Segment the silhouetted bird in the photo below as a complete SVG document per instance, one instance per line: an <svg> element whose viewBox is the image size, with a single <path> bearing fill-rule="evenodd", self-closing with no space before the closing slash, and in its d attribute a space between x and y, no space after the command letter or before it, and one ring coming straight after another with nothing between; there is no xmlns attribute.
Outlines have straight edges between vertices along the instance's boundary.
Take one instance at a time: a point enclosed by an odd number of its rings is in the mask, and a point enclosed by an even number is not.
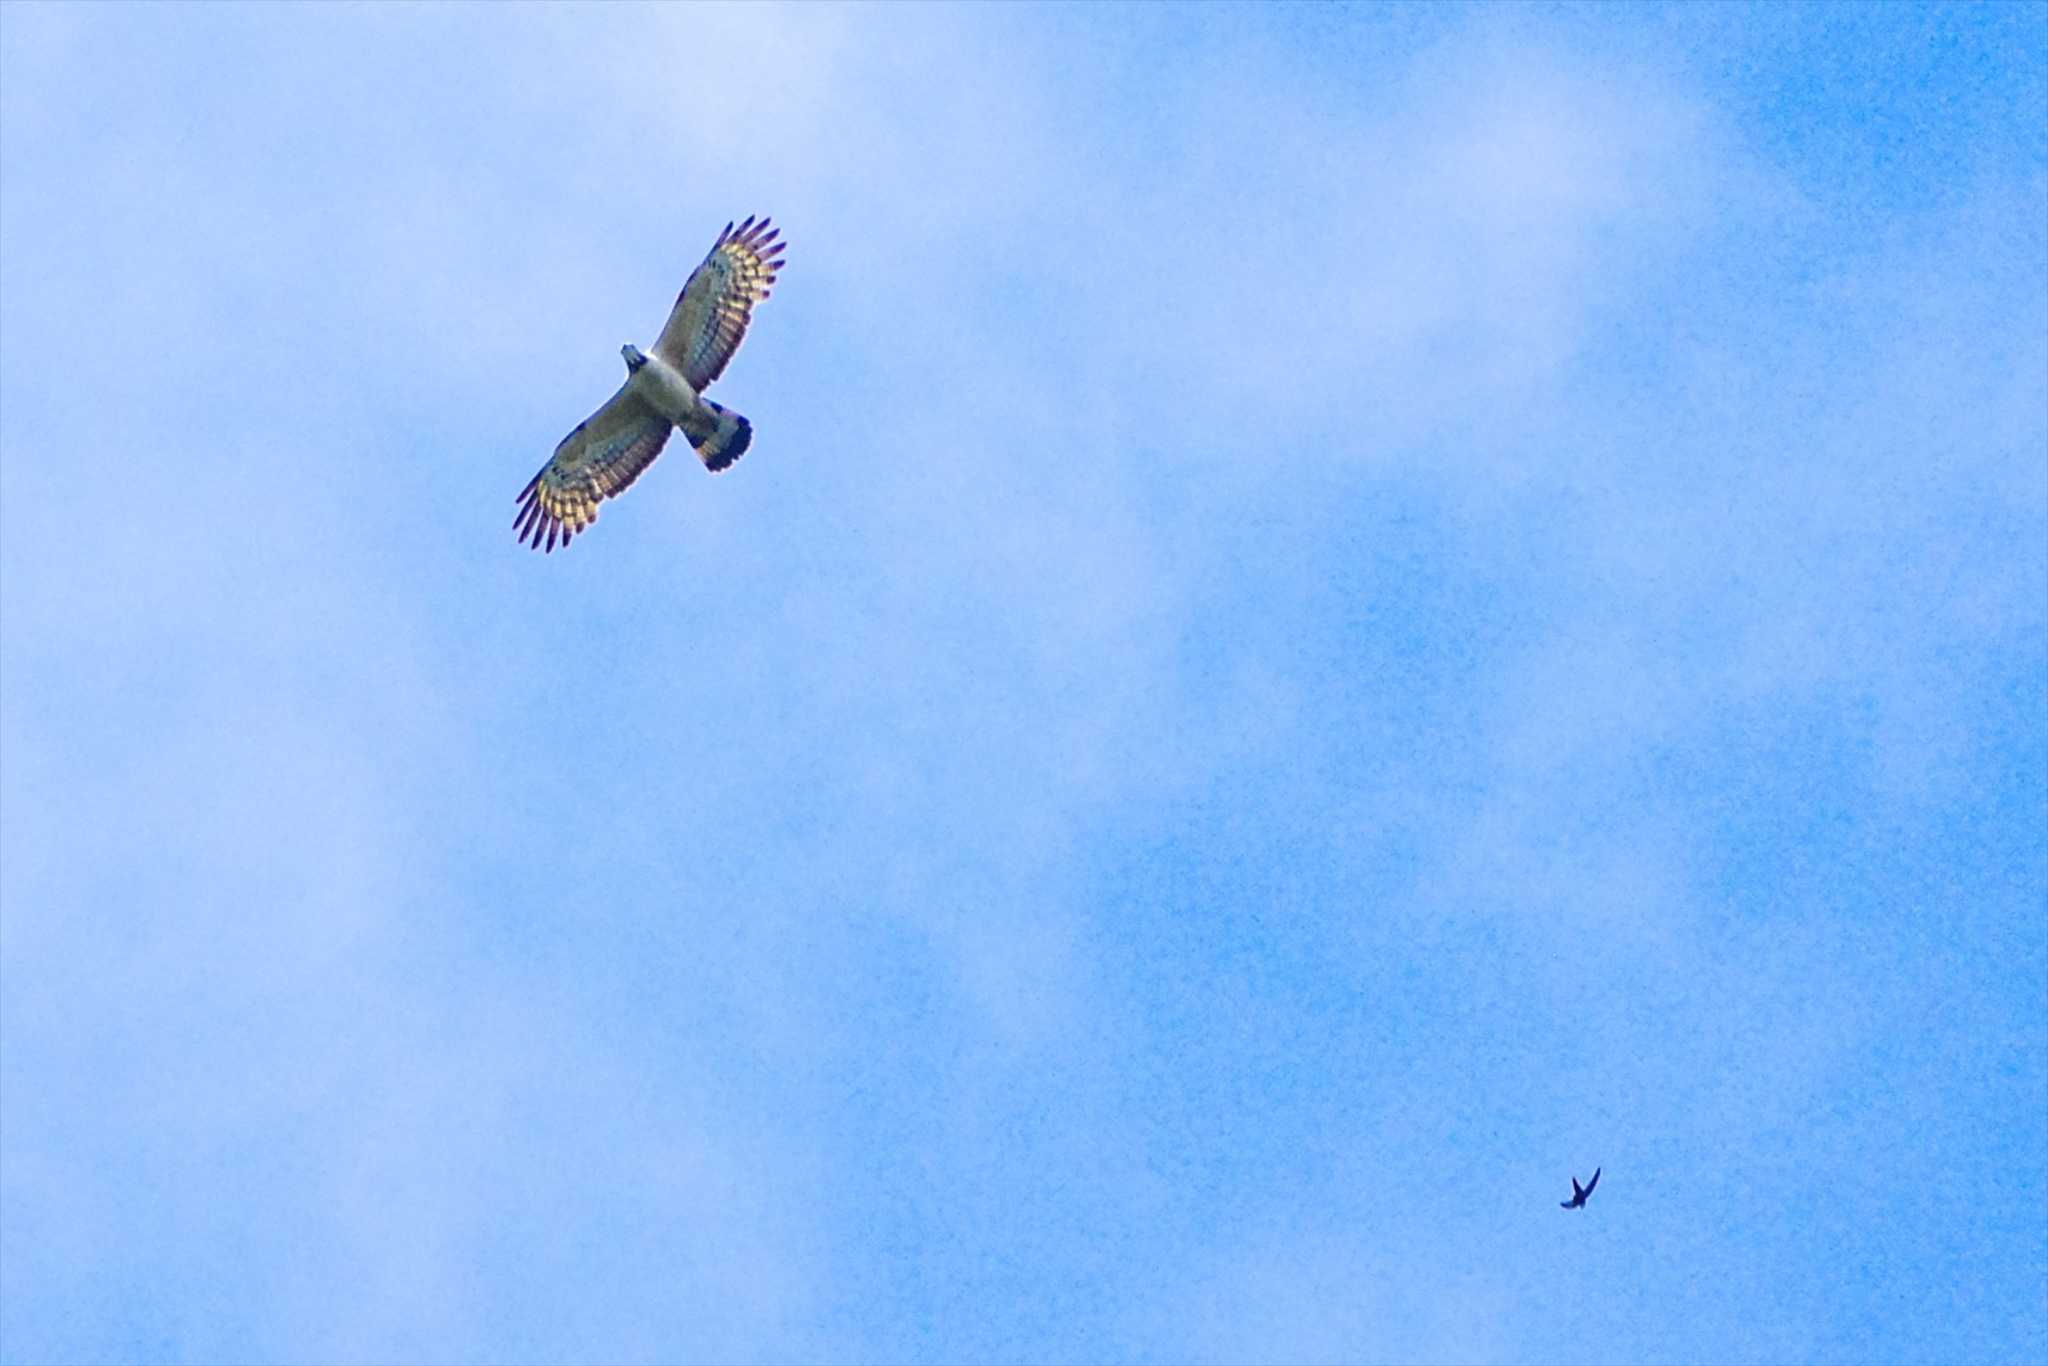
<svg viewBox="0 0 2048 1366"><path fill-rule="evenodd" d="M1573 1196L1571 1200L1561 1203L1561 1208L1568 1209L1582 1208L1597 1185L1601 1169L1597 1168L1588 1184L1582 1188L1574 1177L1572 1178Z"/></svg>

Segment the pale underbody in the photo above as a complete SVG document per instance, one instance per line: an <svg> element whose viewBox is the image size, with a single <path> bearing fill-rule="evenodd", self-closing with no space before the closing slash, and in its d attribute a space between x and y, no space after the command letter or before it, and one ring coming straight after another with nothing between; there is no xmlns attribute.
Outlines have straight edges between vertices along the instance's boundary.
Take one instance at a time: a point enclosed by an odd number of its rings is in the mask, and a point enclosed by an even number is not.
<svg viewBox="0 0 2048 1366"><path fill-rule="evenodd" d="M696 425L704 422L717 423L716 414L706 406L699 393L677 369L658 356L641 353L636 347L629 344L621 349L629 369L628 389L639 397L658 414L677 426Z"/></svg>

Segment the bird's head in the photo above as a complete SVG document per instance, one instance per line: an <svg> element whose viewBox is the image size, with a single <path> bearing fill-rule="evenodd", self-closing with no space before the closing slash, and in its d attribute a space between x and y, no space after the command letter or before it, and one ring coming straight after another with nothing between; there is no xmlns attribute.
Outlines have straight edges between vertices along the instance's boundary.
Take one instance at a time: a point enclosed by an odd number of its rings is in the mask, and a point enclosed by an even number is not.
<svg viewBox="0 0 2048 1366"><path fill-rule="evenodd" d="M635 345L629 343L622 346L622 355L630 374L638 371L642 366L646 364L647 358Z"/></svg>

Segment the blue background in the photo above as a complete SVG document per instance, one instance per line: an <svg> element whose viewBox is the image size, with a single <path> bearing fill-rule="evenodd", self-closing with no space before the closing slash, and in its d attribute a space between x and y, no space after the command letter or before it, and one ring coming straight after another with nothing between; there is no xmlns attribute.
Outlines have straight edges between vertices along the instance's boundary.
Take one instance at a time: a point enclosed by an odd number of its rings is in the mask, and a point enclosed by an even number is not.
<svg viewBox="0 0 2048 1366"><path fill-rule="evenodd" d="M0 10L0 1349L6 1361L2018 1361L2048 1358L2048 13L2042 5L945 8L55 7L14 3ZM790 264L715 396L756 423L747 459L712 480L677 446L565 553L515 547L512 495L615 383L721 225L757 212L787 228ZM1597 1164L1606 1174L1586 1211L1556 1206Z"/></svg>

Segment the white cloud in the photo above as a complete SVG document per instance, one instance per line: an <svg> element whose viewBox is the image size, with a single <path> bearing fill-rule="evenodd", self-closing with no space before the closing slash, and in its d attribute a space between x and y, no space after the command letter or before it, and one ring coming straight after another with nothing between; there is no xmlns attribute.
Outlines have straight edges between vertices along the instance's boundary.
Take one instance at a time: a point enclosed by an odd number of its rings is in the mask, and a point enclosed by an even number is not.
<svg viewBox="0 0 2048 1366"><path fill-rule="evenodd" d="M1372 1099L1391 1116L1359 1144L1406 1167L1453 1116L1557 1149L1625 1128L1668 1183L1729 1114L1783 1132L1885 1026L1860 987L1801 992L1831 967L1810 868L1775 924L1726 935L1724 795L1808 730L1861 753L1857 764L1755 776L1773 820L1836 782L1861 812L1929 811L1962 793L2000 747L1998 690L2026 671L2043 616L2042 183L1996 176L1854 251L1709 98L1572 50L1460 34L1344 84L1264 46L1163 58L968 14L736 9L535 14L486 30L450 14L206 17L196 35L90 28L76 11L10 11L5 37L4 769L8 1091L8 1222L59 1254L32 1266L9 1231L9 1342L52 1357L137 1347L39 1317L49 1287L165 1309L188 1355L430 1356L483 1340L505 1355L815 1355L850 1283L901 1299L863 1307L873 1355L953 1289L1094 1256L1074 1322L1098 1325L1159 1244L1113 1242L1117 1221L1183 1229L1198 1294L1142 1285L1127 1342L1203 1354L1510 1356L1531 1340L1531 1287L1445 1253L1405 1274L1407 1245L1295 1210L1354 1179L1272 1179L1225 1212L1177 1183L1232 1163L1200 1143L1165 1177L1150 1092L1199 1083L1132 1063L1183 1046L1228 1065L1279 1016L1302 1052L1359 1006L1285 988L1297 963L1471 998L1468 1016L1415 1016L1453 1050ZM664 461L567 556L513 552L510 495L607 385L718 223L760 209L787 226L792 266L721 393L757 421L757 452L719 482ZM1221 907L1187 905L1180 939L1132 946L1105 862L1167 876L1214 830L1242 835L1227 876L1282 903L1247 948ZM1597 1021L1578 1075L1616 1079L1587 1117L1466 1092L1451 1074L1506 1049L1542 1078L1570 1016ZM150 1296L90 1269L118 1245L207 1249ZM258 1264L276 1312L222 1328L191 1308ZM1104 968L1114 947L1187 994L1175 1025ZM864 1238L950 1237L959 1260ZM168 1191L145 1225L133 1188Z"/></svg>

